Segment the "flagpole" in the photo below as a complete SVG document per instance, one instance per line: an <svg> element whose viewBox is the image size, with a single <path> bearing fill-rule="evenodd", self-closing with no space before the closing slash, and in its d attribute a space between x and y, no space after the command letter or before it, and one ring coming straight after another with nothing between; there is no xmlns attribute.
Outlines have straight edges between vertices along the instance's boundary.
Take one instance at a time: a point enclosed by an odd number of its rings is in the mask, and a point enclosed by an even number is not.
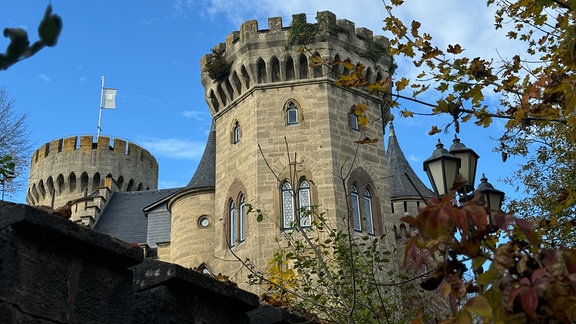
<svg viewBox="0 0 576 324"><path fill-rule="evenodd" d="M101 94L99 112L99 116L97 130L97 139L99 138L101 131L101 123L102 113L103 101L104 83L104 77L102 74L101 79Z"/></svg>

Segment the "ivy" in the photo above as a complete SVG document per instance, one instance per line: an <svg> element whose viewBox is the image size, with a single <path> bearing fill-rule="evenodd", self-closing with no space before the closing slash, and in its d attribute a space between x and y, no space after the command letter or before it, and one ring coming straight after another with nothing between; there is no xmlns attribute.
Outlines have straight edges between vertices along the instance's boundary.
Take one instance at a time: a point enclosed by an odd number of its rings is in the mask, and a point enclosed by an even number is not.
<svg viewBox="0 0 576 324"><path fill-rule="evenodd" d="M232 62L228 62L223 56L223 51L216 49L212 49L211 59L210 63L209 61L204 68L204 72L208 74L211 79L217 82L220 82L226 79L230 72L232 64Z"/></svg>

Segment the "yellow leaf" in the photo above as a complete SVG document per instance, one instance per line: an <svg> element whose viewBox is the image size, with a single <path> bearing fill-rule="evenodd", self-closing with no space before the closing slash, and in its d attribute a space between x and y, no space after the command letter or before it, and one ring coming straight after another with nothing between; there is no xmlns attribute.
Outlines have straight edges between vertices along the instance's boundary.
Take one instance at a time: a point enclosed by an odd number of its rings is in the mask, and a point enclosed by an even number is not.
<svg viewBox="0 0 576 324"><path fill-rule="evenodd" d="M324 60L322 57L318 56L312 56L311 58L310 56L310 61L309 66L311 67L315 67L320 66L324 64Z"/></svg>
<svg viewBox="0 0 576 324"><path fill-rule="evenodd" d="M441 132L441 130L435 125L433 126L432 126L430 130L428 132L429 135L433 135Z"/></svg>
<svg viewBox="0 0 576 324"><path fill-rule="evenodd" d="M403 110L401 113L402 117L407 117L405 118L412 117L413 117L413 112L412 112L408 110Z"/></svg>
<svg viewBox="0 0 576 324"><path fill-rule="evenodd" d="M492 318L492 308L486 297L480 295L477 296L472 298L465 303L464 309L471 313L473 313L483 318L488 320Z"/></svg>
<svg viewBox="0 0 576 324"><path fill-rule="evenodd" d="M358 116L362 115L366 112L367 108L367 106L366 105L362 103L359 103L354 106L354 111L353 111L356 116Z"/></svg>
<svg viewBox="0 0 576 324"><path fill-rule="evenodd" d="M463 50L459 44L455 44L457 45L448 45L448 47L447 52L449 53L456 54L460 54Z"/></svg>
<svg viewBox="0 0 576 324"><path fill-rule="evenodd" d="M410 80L404 77L403 76L400 80L395 82L395 86L397 91L401 91L405 88L407 87L410 82Z"/></svg>
<svg viewBox="0 0 576 324"><path fill-rule="evenodd" d="M350 60L351 59L346 59L343 63L344 68L348 69L349 70L355 69L354 68L354 66Z"/></svg>
<svg viewBox="0 0 576 324"><path fill-rule="evenodd" d="M366 116L362 115L358 116L358 124L361 126L366 127L368 125L369 121L369 120Z"/></svg>

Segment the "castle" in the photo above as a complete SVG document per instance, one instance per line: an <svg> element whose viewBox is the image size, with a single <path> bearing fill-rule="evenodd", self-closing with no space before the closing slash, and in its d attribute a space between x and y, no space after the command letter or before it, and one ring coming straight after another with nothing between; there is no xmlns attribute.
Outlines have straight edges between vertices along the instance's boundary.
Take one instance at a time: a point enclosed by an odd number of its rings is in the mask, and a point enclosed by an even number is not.
<svg viewBox="0 0 576 324"><path fill-rule="evenodd" d="M57 206L73 201L73 220L128 242L145 245L149 257L212 273L223 273L241 285L246 282L247 272L237 260L249 258L263 270L276 249L275 238L283 231L291 231L297 221L303 228L311 225L311 218L300 215L300 209L318 205L318 212L325 212L330 222L341 228L350 214L350 225L358 235L378 235L386 233L399 239L402 233L398 218L408 212L414 213L432 193L418 178L404 157L391 125L387 151L381 141L360 146L354 142L367 137L383 140L391 116L383 98L361 89L338 87L335 82L339 75L351 73L344 66L310 65L308 53L299 53L300 43L306 42L308 49L328 62L349 60L362 63L367 67L364 77L372 82L387 78L394 62L386 53L387 39L346 20L339 20L330 12L317 12L316 23L307 23L305 14L294 15L290 28L283 26L281 18L269 18L267 29L259 29L257 21L248 21L201 59L202 73L201 78L212 123L205 151L193 177L186 187L157 190L158 165L154 157L143 148L119 139L87 136L64 138L47 143L34 152L31 163L27 200L27 204ZM358 103L368 106L369 125L361 126L353 110ZM259 208L268 217L260 222L247 213L248 204Z"/></svg>

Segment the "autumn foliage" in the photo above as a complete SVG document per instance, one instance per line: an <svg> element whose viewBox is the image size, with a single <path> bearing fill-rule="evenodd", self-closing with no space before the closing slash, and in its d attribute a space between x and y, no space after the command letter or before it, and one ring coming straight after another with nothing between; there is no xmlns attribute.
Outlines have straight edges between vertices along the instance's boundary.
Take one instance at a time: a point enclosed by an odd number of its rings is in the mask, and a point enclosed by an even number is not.
<svg viewBox="0 0 576 324"><path fill-rule="evenodd" d="M410 239L406 247L406 259L413 257L419 249L424 249L436 258L438 268L420 285L427 290L438 290L451 300L453 315L446 323L472 323L481 318L483 322L504 323L508 322L529 323L541 323L555 321L566 323L576 321L576 249L557 249L541 248L541 235L532 222L517 218L510 214L500 212L489 215L479 196L459 206L453 194L448 194L440 199L431 199L428 204L416 217L406 216L401 218L416 231L416 235ZM467 278L463 275L470 267L476 273L476 277Z"/></svg>

